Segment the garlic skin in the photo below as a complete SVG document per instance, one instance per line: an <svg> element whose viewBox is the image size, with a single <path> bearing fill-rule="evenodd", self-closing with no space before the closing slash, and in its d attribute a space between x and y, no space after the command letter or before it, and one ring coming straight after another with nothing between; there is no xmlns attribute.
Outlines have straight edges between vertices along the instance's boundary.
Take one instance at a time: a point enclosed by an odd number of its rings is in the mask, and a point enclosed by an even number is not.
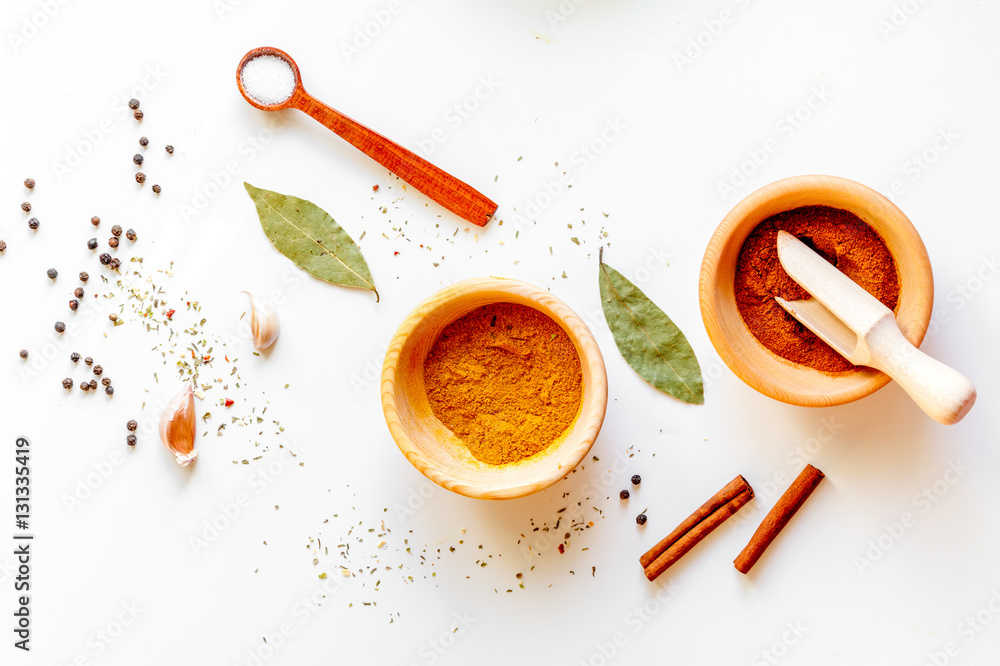
<svg viewBox="0 0 1000 666"><path fill-rule="evenodd" d="M256 351L262 351L274 343L279 333L279 326L277 314L271 302L258 300L249 292L244 292L251 298L251 329L253 344Z"/></svg>
<svg viewBox="0 0 1000 666"><path fill-rule="evenodd" d="M196 433L195 410L192 385L188 383L180 392L175 395L167 405L161 417L159 425L160 438L164 445L175 457L177 463L183 467L189 465L197 456L197 452L194 447Z"/></svg>

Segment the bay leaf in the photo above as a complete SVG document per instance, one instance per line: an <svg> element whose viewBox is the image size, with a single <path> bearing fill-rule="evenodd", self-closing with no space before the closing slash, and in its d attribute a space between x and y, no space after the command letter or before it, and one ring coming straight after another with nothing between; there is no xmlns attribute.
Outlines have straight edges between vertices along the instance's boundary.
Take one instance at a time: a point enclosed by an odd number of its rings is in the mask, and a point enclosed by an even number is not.
<svg viewBox="0 0 1000 666"><path fill-rule="evenodd" d="M380 298L360 248L348 234L326 211L307 200L255 187L245 182L245 188L255 204L262 228L273 245L290 260L311 275L327 282L344 286L361 288L374 291L377 303Z"/></svg>
<svg viewBox="0 0 1000 666"><path fill-rule="evenodd" d="M646 381L659 390L687 403L704 404L703 383L699 364L692 348L682 332L663 311L635 285L616 270L603 262L603 247L600 252L599 281L603 312L621 354L631 367Z"/></svg>

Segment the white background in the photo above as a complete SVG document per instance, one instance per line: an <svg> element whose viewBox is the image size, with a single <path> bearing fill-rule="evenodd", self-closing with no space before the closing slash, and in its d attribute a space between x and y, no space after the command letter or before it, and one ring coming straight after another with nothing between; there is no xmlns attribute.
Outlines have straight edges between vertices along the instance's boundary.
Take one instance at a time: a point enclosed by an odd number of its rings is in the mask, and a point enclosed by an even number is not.
<svg viewBox="0 0 1000 666"><path fill-rule="evenodd" d="M2 323L0 353L3 391L0 538L11 545L14 437L33 443L32 653L13 649L13 545L0 547L0 660L5 664L501 663L854 664L989 663L1000 650L1000 539L995 509L998 462L996 405L998 96L1000 9L989 2L729 2L675 3L536 1L320 2L247 0L159 3L16 0L2 9L3 160L0 166ZM925 417L895 384L853 405L817 411L780 404L754 392L721 365L699 319L697 280L702 253L717 223L741 197L777 178L809 172L847 176L893 196L926 241L936 280L935 325L923 349L970 375L980 401L963 423L946 429ZM445 284L486 274L522 279L549 288L585 317L604 351L611 386L607 417L591 461L547 492L502 504L470 500L430 486L399 454L384 425L375 375L394 328L415 304ZM199 439L200 460L190 473L179 470L156 439L156 408L181 386L135 317L115 329L89 302L75 315L65 307L79 270L105 274L85 245L93 214L102 216L101 243L115 222L140 232L118 255L143 257L147 275L175 261L168 303L199 299L209 335L227 340L244 382L233 410L269 406L263 437L244 427ZM263 45L282 47L297 59L308 91L473 184L501 205L485 230L461 223L296 110L275 116L253 109L237 94L234 68L246 50ZM709 378L705 406L686 406L649 388L621 359L600 313L596 254L603 241L606 261L634 279L686 331ZM241 181L312 200L360 240L383 300L305 277L267 243ZM757 499L651 586L636 558L739 472L757 489ZM730 564L807 457L828 477L748 577ZM242 288L278 299L282 334L271 354L254 358L238 323L247 304ZM114 399L61 390L61 378L88 376L67 360L72 350L97 357L118 387ZM579 502L593 527L573 533L564 554L529 530ZM146 187L135 185L130 157L148 135ZM17 204L27 198L43 225L32 235ZM134 452L123 443L129 417L144 421ZM616 498L633 472L644 478L627 504ZM138 126L122 103L135 94L147 116ZM224 417L218 388L197 408ZM51 328L56 318L77 326L61 338ZM247 500L230 521L225 513L241 495ZM39 183L30 196L20 184L29 175ZM645 507L650 520L642 529L632 519ZM317 536L331 553L314 553Z"/></svg>

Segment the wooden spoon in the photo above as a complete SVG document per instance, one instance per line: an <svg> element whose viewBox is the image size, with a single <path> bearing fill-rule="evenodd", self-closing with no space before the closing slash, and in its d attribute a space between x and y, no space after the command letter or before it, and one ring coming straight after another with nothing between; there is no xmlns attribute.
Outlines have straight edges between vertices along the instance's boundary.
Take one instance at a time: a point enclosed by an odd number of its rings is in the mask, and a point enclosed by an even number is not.
<svg viewBox="0 0 1000 666"><path fill-rule="evenodd" d="M779 230L777 241L778 256L782 266L793 279L814 297L790 302L778 297L774 298L783 308L835 350L854 364L874 367L892 377L928 415L943 424L954 424L961 420L973 406L977 393L971 382L958 372L917 349L903 335L891 310L791 234Z"/></svg>
<svg viewBox="0 0 1000 666"><path fill-rule="evenodd" d="M238 88L245 99L254 107L267 111L296 108L306 113L379 163L453 213L478 226L485 226L497 209L497 204L475 189L396 143L317 100L304 90L298 66L286 52L272 47L259 47L248 52L239 63L236 75ZM254 98L244 87L242 77L243 68L251 60L264 54L282 58L291 68L295 77L294 90L288 98L275 104L264 104Z"/></svg>

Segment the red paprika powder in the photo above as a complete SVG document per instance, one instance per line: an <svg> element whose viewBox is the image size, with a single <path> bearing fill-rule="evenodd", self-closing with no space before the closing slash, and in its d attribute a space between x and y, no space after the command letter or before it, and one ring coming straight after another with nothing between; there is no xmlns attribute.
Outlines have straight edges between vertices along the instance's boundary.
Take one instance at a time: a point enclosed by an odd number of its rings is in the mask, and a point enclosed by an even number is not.
<svg viewBox="0 0 1000 666"><path fill-rule="evenodd" d="M843 372L857 368L791 316L773 299L776 295L790 301L809 298L809 294L790 277L781 266L776 247L777 231L783 230L795 235L893 311L898 307L900 284L894 259L881 237L855 214L827 206L805 206L777 214L761 222L750 234L742 245L737 264L734 287L738 309L749 330L763 346L787 360L826 372Z"/></svg>

